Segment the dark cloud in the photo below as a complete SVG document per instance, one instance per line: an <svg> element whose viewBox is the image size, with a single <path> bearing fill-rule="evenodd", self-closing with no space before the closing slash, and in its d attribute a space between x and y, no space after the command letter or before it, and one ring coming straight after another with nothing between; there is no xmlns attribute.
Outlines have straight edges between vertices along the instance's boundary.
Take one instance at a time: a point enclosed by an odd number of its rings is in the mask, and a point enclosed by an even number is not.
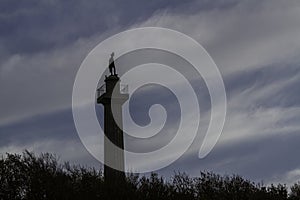
<svg viewBox="0 0 300 200"><path fill-rule="evenodd" d="M29 145L35 142L40 142L46 140L66 140L64 141L78 139L74 125L71 111L69 110L63 110L58 112L50 113L46 115L37 115L26 119L21 121L6 125L1 126L1 137L0 146L8 146L12 145L23 146Z"/></svg>
<svg viewBox="0 0 300 200"><path fill-rule="evenodd" d="M85 166L89 166L100 167L100 164L96 159L91 156L82 144L77 134L73 120L71 109L67 109L56 112L49 113L45 115L39 115L11 124L0 126L0 156L7 152L12 153L20 153L26 149L38 154L47 152L55 154L59 157L61 162L70 161L71 163L78 164Z"/></svg>
<svg viewBox="0 0 300 200"><path fill-rule="evenodd" d="M268 108L275 107L286 107L299 106L300 91L298 86L300 83L300 68L298 63L286 63L284 64L274 64L271 66L264 66L257 69L251 69L236 73L224 78L224 80L227 90L227 95L228 99L235 98L237 94L250 90L250 92L246 95L253 95L253 97L249 97L250 99L255 98L259 94L258 91L263 88L269 88L269 91L266 90L266 95L263 95L255 101L253 101L252 107L264 107ZM245 104L245 108L250 105L249 104Z"/></svg>
<svg viewBox="0 0 300 200"><path fill-rule="evenodd" d="M146 1L130 0L125 3L119 0L113 1L106 1L92 0L87 2L80 0L68 1L48 0L44 1L32 0L6 0L1 2L0 29L0 41L10 54L25 54L32 53L54 48L58 48L75 41L81 37L87 37L110 30L114 30L118 27L125 27L136 22L144 20L152 15L157 10L172 6L173 4L177 6L182 1L167 1L163 0L155 1Z"/></svg>
<svg viewBox="0 0 300 200"><path fill-rule="evenodd" d="M245 177L258 182L262 181L266 183L274 181L279 177L284 181L288 181L284 177L289 172L300 168L300 161L297 159L298 145L300 141L300 137L297 130L297 132L282 133L268 137L256 138L223 145L217 145L215 149L204 159L198 159L197 152L187 156L183 156L183 157L165 169L160 171L168 176L179 169L185 171L194 176L198 176L200 171L211 171L223 174L239 174Z"/></svg>

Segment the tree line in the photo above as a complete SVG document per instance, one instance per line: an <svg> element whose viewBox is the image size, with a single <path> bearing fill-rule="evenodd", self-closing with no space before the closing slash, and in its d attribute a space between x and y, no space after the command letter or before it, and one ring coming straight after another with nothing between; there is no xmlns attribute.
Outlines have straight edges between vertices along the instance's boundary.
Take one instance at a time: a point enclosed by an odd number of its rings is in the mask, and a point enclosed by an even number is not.
<svg viewBox="0 0 300 200"><path fill-rule="evenodd" d="M176 172L171 178L167 180L155 173L148 176L140 176L136 174L127 174L125 182L121 184L112 186L105 183L102 170L74 165L68 163L60 164L57 157L51 154L47 153L37 156L30 152L26 151L21 155L8 153L0 159L0 200L86 200L101 199L160 200L178 199L183 200L284 200L300 200L300 182L295 184L289 188L282 184L274 184L266 186L252 182L237 175L223 176L210 172L200 172L199 177L190 177L184 173Z"/></svg>

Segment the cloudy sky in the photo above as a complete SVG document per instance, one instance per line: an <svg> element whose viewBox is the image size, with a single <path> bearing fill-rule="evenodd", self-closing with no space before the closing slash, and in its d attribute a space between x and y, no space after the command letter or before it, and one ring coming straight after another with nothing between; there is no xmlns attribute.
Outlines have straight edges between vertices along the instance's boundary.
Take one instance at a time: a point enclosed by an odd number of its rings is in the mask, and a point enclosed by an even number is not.
<svg viewBox="0 0 300 200"><path fill-rule="evenodd" d="M100 42L118 32L138 27L155 26L173 29L184 33L198 41L207 51L218 66L224 81L227 97L227 117L221 137L212 152L202 160L198 158L200 135L186 153L170 166L159 171L167 177L175 171L184 171L193 176L197 176L200 170L212 171L223 174L239 174L254 181L291 183L300 180L300 160L298 155L300 151L300 2L296 0L218 0L213 2L208 0L188 1L167 0L145 1L131 0L126 2L118 0L111 1L95 0L86 1L80 0L69 1L49 0L1 0L0 5L0 154L22 152L25 148L37 152L51 152L59 155L61 159L89 166L100 166L99 162L89 154L81 142L75 128L72 115L72 91L76 73L87 54ZM147 122L147 107L143 104L158 103L143 91L132 98L133 111L138 124L143 125ZM146 144L135 144L128 139L127 148L143 152L147 148L159 147L171 138L165 137L176 127L176 120L170 119L165 135L161 134L162 139L155 138ZM205 88L199 85L200 91L197 95L202 100L203 112L203 130L209 114L209 97ZM167 96L162 96L160 102L172 110L172 105L177 105L167 93L163 92ZM149 101L137 100L144 97ZM159 92L160 87L151 92ZM101 121L101 107L99 113Z"/></svg>

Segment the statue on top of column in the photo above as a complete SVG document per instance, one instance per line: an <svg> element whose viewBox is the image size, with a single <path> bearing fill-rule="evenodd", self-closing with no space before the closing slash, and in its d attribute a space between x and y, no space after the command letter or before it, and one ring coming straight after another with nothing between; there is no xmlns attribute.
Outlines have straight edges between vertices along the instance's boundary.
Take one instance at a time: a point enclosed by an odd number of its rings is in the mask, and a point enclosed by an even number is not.
<svg viewBox="0 0 300 200"><path fill-rule="evenodd" d="M114 57L113 59L114 55L114 51L113 53L112 51L111 56L109 60L109 70L111 75L117 75L116 72L116 70L114 62Z"/></svg>

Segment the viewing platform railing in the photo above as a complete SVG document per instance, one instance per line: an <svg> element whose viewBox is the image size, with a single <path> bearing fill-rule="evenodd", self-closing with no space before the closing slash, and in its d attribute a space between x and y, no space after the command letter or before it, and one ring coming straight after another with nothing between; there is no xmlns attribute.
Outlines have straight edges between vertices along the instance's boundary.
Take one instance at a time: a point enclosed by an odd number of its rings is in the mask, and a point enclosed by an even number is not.
<svg viewBox="0 0 300 200"><path fill-rule="evenodd" d="M106 85L104 84L98 88L97 91L97 98L106 93ZM128 94L128 85L126 84L120 84L120 93L123 94Z"/></svg>

